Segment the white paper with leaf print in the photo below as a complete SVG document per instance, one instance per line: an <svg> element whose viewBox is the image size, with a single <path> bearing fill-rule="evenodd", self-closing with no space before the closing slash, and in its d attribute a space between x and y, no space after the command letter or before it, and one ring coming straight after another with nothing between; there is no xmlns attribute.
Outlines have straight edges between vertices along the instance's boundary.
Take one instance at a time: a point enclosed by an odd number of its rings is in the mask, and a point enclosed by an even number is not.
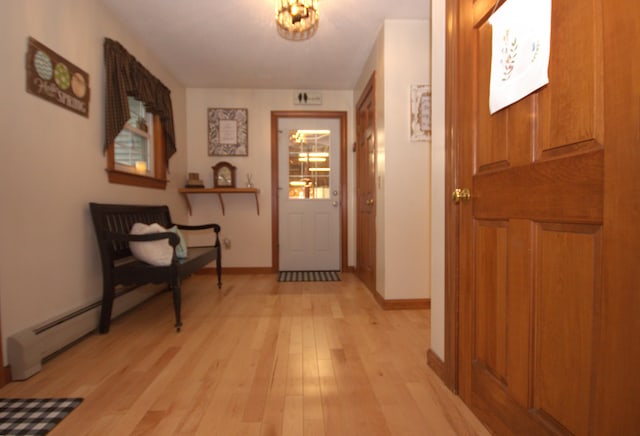
<svg viewBox="0 0 640 436"><path fill-rule="evenodd" d="M550 47L551 13L551 0L507 0L489 19L492 29L492 50L490 92L490 114L494 113L505 107L518 101L549 82L548 70Z"/></svg>

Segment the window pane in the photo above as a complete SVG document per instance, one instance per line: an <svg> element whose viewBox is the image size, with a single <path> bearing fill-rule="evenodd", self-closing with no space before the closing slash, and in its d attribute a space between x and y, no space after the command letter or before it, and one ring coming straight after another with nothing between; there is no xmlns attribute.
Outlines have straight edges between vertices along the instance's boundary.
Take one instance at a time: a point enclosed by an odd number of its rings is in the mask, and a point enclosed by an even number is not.
<svg viewBox="0 0 640 436"><path fill-rule="evenodd" d="M129 95L128 100L130 112L130 117L123 129L114 140L114 157L116 168L123 171L135 172L143 175L154 176L153 155L153 119L151 114L147 112L143 103Z"/></svg>
<svg viewBox="0 0 640 436"><path fill-rule="evenodd" d="M330 199L330 139L331 132L327 130L291 130L289 134L289 199Z"/></svg>
<svg viewBox="0 0 640 436"><path fill-rule="evenodd" d="M125 128L118 135L115 140L115 145L114 149L115 161L118 164L134 167L137 160L140 161L148 162L148 155L147 138L131 131Z"/></svg>
<svg viewBox="0 0 640 436"><path fill-rule="evenodd" d="M147 129L146 121L146 110L142 102L130 96L129 95L128 100L130 112L130 118L127 123L134 127L138 128L144 131L148 130Z"/></svg>

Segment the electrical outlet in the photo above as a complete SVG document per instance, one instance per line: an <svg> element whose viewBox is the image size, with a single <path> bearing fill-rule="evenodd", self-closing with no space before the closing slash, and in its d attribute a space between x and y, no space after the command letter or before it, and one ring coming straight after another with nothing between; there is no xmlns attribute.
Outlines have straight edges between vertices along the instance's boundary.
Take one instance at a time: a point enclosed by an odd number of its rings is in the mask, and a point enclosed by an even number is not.
<svg viewBox="0 0 640 436"><path fill-rule="evenodd" d="M230 239L226 238L224 239L223 240L223 244L226 250L231 248L231 243Z"/></svg>

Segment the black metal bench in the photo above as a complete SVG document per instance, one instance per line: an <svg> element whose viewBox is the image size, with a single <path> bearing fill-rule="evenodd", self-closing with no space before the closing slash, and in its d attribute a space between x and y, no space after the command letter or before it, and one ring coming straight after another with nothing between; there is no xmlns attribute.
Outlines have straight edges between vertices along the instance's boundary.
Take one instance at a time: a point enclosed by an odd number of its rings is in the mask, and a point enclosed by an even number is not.
<svg viewBox="0 0 640 436"><path fill-rule="evenodd" d="M100 334L109 332L114 297L117 285L141 285L149 283L167 283L172 292L177 331L181 330L181 280L199 270L211 262L215 261L219 289L221 285L221 254L219 238L220 226L216 224L210 224L190 226L173 223L167 206L147 206L89 203L101 257L103 276L103 293L101 315L99 327ZM195 230L212 229L215 234L215 245L202 247L188 247L188 257L180 259L175 256L175 247L181 242L179 236L172 232L140 235L129 234L133 225L137 222L147 224L157 223L167 229L176 226L181 230ZM169 266L154 266L134 258L129 247L131 241L155 241L167 238L174 250L173 258Z"/></svg>

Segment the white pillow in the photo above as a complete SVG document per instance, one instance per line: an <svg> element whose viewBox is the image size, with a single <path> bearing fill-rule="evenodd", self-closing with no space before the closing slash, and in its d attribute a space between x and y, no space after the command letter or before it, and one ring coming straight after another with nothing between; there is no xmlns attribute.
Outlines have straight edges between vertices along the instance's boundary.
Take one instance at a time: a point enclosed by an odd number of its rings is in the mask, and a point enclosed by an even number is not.
<svg viewBox="0 0 640 436"><path fill-rule="evenodd" d="M167 266L171 264L173 255L173 249L168 239L153 241L130 241L129 246L134 257L140 260L155 266ZM129 234L138 235L167 232L167 229L156 223L149 225L142 223L134 223Z"/></svg>

